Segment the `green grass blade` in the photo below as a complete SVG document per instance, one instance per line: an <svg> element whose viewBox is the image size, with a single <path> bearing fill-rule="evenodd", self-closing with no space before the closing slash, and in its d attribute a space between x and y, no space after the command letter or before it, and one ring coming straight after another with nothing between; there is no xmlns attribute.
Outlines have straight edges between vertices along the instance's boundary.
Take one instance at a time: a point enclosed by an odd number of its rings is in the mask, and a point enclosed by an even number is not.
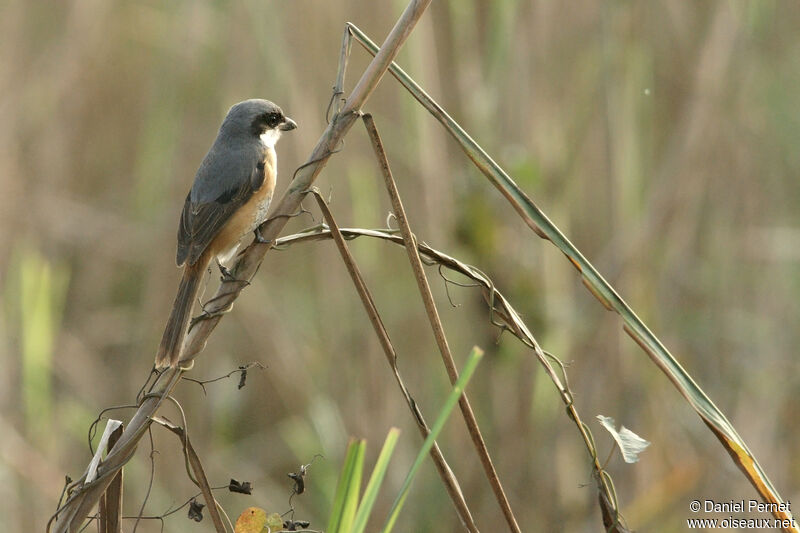
<svg viewBox="0 0 800 533"><path fill-rule="evenodd" d="M372 473L369 480L357 512L351 531L351 533L362 533L365 529L376 500L379 490L384 478L394 449L399 437L400 431L398 428L391 428L387 436Z"/></svg>
<svg viewBox="0 0 800 533"><path fill-rule="evenodd" d="M485 353L475 345L470 354L461 375L454 386L420 450L401 488L400 492L393 505L386 523L381 531L385 533L389 533L393 527L408 495L412 483L421 465L428 455L430 450L449 416L462 394L467 384L474 373L479 362Z"/></svg>
<svg viewBox="0 0 800 533"><path fill-rule="evenodd" d="M363 468L365 442L351 439L347 451L344 464L342 468L335 493L334 502L326 531L330 533L345 533L350 530L343 528L348 510L352 504L353 491L357 502L360 485L360 473ZM358 485L355 491L351 490L354 483ZM362 463L357 469L359 459ZM358 478L354 475L359 471Z"/></svg>
<svg viewBox="0 0 800 533"><path fill-rule="evenodd" d="M349 533L352 529L353 522L358 506L363 475L366 441L362 439L357 444L355 457L351 475L347 486L347 490L345 495L341 521L339 527L341 533Z"/></svg>

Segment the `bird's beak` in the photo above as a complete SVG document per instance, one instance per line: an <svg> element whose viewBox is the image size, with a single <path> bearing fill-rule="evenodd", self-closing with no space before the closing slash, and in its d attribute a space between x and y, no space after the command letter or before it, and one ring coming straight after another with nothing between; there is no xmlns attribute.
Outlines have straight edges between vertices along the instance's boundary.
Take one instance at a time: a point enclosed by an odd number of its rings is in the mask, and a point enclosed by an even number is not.
<svg viewBox="0 0 800 533"><path fill-rule="evenodd" d="M297 124L291 119L287 117L286 116L284 122L280 124L279 129L282 131L289 131L297 128Z"/></svg>

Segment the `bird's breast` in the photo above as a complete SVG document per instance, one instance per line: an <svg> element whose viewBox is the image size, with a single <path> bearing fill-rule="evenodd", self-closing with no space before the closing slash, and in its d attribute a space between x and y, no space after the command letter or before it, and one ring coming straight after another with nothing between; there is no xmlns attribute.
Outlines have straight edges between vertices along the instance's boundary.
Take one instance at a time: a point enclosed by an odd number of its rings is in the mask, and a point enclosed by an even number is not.
<svg viewBox="0 0 800 533"><path fill-rule="evenodd" d="M266 220L276 181L276 168L274 152L267 154L265 169L265 176L262 184L243 205L236 210L214 240L212 249L212 253L222 261L230 257L237 247L239 242L244 236L253 231Z"/></svg>
<svg viewBox="0 0 800 533"><path fill-rule="evenodd" d="M267 219L268 211L276 184L276 175L277 171L274 151L269 150L266 157L265 164L265 175L264 180L260 188L256 190L244 206L238 211L241 213L240 232L238 239L252 231Z"/></svg>

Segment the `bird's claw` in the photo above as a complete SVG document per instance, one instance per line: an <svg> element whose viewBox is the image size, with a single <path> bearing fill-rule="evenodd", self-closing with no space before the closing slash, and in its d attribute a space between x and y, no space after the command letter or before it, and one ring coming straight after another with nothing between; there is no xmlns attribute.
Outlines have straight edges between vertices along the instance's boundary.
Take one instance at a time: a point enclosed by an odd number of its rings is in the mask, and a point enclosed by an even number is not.
<svg viewBox="0 0 800 533"><path fill-rule="evenodd" d="M223 265L217 259L217 265L221 274L221 281L238 281L238 280L231 271L231 270Z"/></svg>
<svg viewBox="0 0 800 533"><path fill-rule="evenodd" d="M260 231L260 228L257 227L254 231L254 239L257 243L270 245L274 244L274 240L264 238Z"/></svg>

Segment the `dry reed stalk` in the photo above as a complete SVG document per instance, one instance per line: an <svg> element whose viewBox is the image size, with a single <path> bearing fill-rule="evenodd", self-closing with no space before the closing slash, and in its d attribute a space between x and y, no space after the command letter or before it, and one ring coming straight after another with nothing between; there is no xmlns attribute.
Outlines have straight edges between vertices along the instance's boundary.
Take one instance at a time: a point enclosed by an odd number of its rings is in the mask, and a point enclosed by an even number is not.
<svg viewBox="0 0 800 533"><path fill-rule="evenodd" d="M426 422L418 405L411 396L405 384L400 375L397 365L397 354L371 295L365 283L358 267L348 248L340 230L325 201L317 190L312 191L329 227L331 235L337 246L362 302L397 382L421 433L424 439L430 434L430 429ZM459 484L435 440L430 453L439 474L465 528L471 532L478 532L477 527L465 500Z"/></svg>
<svg viewBox="0 0 800 533"><path fill-rule="evenodd" d="M459 376L429 284L417 249L416 240L412 232L380 137L371 115L365 113L363 120L374 150L392 205L394 214L398 221L411 267L438 347L451 384L454 386ZM517 533L521 532L480 430L478 423L465 391L459 399L459 406L471 439L504 517L511 531Z"/></svg>

